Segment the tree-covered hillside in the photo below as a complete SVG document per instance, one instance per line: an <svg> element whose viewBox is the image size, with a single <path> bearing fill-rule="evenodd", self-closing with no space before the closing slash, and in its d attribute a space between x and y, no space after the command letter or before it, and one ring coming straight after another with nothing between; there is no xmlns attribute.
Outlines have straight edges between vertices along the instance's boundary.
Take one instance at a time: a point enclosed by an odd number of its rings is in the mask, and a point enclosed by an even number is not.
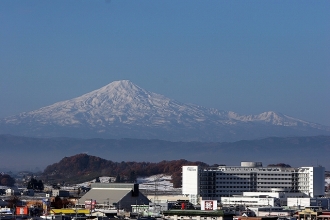
<svg viewBox="0 0 330 220"><path fill-rule="evenodd" d="M64 158L57 163L47 166L42 175L45 182L54 184L55 183L79 183L93 179L102 176L111 176L120 177L120 181L125 182L134 182L138 176L149 176L157 174L164 174L171 175L174 187L181 187L181 170L183 165L198 165L206 167L208 165L202 162L193 162L185 160L162 161L158 163L144 162L115 162L103 159L102 158L85 154L78 154L73 156Z"/></svg>

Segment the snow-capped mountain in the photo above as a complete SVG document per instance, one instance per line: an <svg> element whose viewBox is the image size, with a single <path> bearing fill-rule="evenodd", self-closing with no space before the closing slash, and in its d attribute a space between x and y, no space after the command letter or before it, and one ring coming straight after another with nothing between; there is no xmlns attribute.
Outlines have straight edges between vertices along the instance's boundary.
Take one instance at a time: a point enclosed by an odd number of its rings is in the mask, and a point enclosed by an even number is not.
<svg viewBox="0 0 330 220"><path fill-rule="evenodd" d="M258 115L240 115L234 112L221 111L216 109L210 109L195 105L181 103L159 94L147 91L127 80L113 82L99 89L73 99L60 102L29 112L5 118L0 121L0 133L8 133L17 135L50 137L59 136L84 137L123 138L160 139L188 141L231 141L243 139L252 139L270 136L313 135L324 134L330 134L329 127L293 118L280 113L271 112L265 112Z"/></svg>

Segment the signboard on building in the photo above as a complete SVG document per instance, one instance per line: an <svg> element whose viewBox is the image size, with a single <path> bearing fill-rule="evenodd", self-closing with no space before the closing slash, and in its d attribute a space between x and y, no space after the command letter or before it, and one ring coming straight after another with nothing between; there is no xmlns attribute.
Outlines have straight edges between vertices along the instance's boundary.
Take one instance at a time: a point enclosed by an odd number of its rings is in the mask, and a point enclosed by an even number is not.
<svg viewBox="0 0 330 220"><path fill-rule="evenodd" d="M201 210L210 211L217 210L217 200L202 200L201 205Z"/></svg>
<svg viewBox="0 0 330 220"><path fill-rule="evenodd" d="M42 199L43 209L43 213L44 215L48 215L50 211L50 203L49 199Z"/></svg>
<svg viewBox="0 0 330 220"><path fill-rule="evenodd" d="M89 200L85 201L85 209L87 209L91 210L95 209L96 201L97 200Z"/></svg>
<svg viewBox="0 0 330 220"><path fill-rule="evenodd" d="M16 215L28 215L28 207L26 206L22 207L16 207Z"/></svg>
<svg viewBox="0 0 330 220"><path fill-rule="evenodd" d="M187 167L187 171L197 171L196 165L195 167Z"/></svg>

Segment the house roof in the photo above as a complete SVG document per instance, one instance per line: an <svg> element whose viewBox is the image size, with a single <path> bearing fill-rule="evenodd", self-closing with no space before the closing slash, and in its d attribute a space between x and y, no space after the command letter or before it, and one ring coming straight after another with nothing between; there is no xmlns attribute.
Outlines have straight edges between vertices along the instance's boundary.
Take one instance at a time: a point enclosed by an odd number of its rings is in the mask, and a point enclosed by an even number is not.
<svg viewBox="0 0 330 220"><path fill-rule="evenodd" d="M8 204L8 202L7 202L2 199L0 199L0 206L7 206Z"/></svg>

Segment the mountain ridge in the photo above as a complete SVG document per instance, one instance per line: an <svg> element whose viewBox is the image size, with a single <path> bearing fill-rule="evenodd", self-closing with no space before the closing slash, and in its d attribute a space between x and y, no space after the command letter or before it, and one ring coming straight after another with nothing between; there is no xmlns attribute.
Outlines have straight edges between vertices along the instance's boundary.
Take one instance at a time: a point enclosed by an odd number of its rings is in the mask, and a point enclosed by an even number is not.
<svg viewBox="0 0 330 220"><path fill-rule="evenodd" d="M101 88L72 99L63 101L32 111L0 119L0 133L11 133L17 135L44 137L68 136L77 137L125 138L160 139L178 141L236 141L242 139L252 139L270 136L297 135L325 135L330 134L330 127L308 122L272 111L265 112L257 115L240 115L234 112L208 108L192 104L185 104L156 93L147 91L127 80L113 82Z"/></svg>
<svg viewBox="0 0 330 220"><path fill-rule="evenodd" d="M0 155L0 166L2 169L11 170L33 169L37 167L41 169L60 160L61 158L82 153L93 155L117 162L124 161L135 161L158 162L164 160L178 160L183 159L191 161L202 161L208 164L215 164L238 165L242 161L260 161L264 164L285 163L295 167L304 166L314 166L321 165L325 166L327 170L330 170L330 166L328 162L328 154L330 151L330 136L285 137L270 137L262 139L252 140L242 140L234 142L177 142L161 140L129 139L109 139L95 138L91 139L65 138L37 138L8 135L0 135L0 144L2 151Z"/></svg>

